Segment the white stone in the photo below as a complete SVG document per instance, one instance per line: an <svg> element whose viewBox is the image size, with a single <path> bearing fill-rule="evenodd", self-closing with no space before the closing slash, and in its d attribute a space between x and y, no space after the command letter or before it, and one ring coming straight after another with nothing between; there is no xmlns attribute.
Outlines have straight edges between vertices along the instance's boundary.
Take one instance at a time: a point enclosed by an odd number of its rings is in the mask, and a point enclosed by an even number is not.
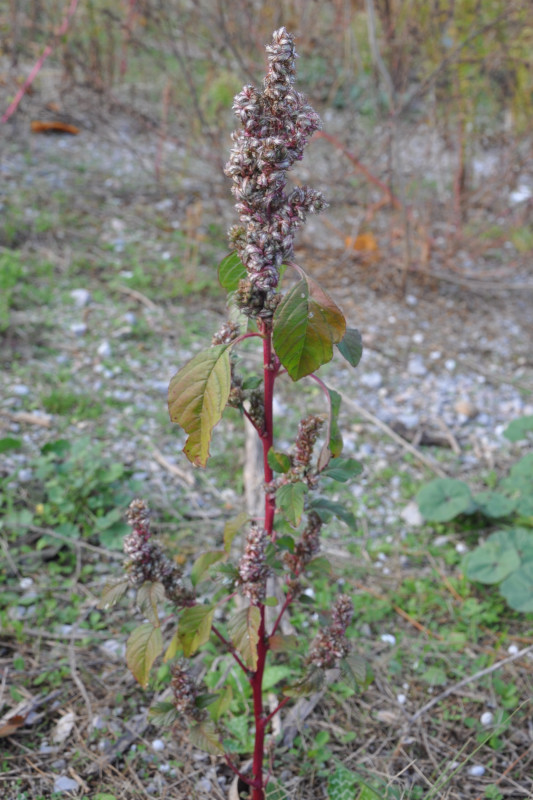
<svg viewBox="0 0 533 800"><path fill-rule="evenodd" d="M466 544L462 542L460 542L456 544L455 549L458 554L464 554L468 552L468 548Z"/></svg>
<svg viewBox="0 0 533 800"><path fill-rule="evenodd" d="M430 359L433 360L438 360L441 356L441 351L435 350L430 352Z"/></svg>
<svg viewBox="0 0 533 800"><path fill-rule="evenodd" d="M98 346L97 351L98 355L104 358L108 358L111 354L111 348L109 343L106 339Z"/></svg>
<svg viewBox="0 0 533 800"><path fill-rule="evenodd" d="M54 792L68 792L77 791L79 788L79 784L74 780L66 776L59 776L54 782Z"/></svg>
<svg viewBox="0 0 533 800"><path fill-rule="evenodd" d="M33 579L29 577L24 577L19 581L19 585L22 590L26 590L30 588L33 584Z"/></svg>
<svg viewBox="0 0 533 800"><path fill-rule="evenodd" d="M164 750L165 746L164 740L160 739L156 739L152 741L151 745L153 750L157 752L160 751Z"/></svg>
<svg viewBox="0 0 533 800"><path fill-rule="evenodd" d="M80 309L88 305L91 300L91 293L86 289L81 288L79 289L73 289L70 293L76 307Z"/></svg>
<svg viewBox="0 0 533 800"><path fill-rule="evenodd" d="M412 341L416 344L421 344L424 340L424 334L421 332L415 332L412 337Z"/></svg>
<svg viewBox="0 0 533 800"><path fill-rule="evenodd" d="M509 199L512 204L517 204L530 199L532 196L532 192L530 188L524 184L520 184L515 191L511 192L509 196Z"/></svg>
<svg viewBox="0 0 533 800"><path fill-rule="evenodd" d="M418 301L417 297L411 294L408 294L405 299L405 301L408 305L412 306L416 306L418 302Z"/></svg>
<svg viewBox="0 0 533 800"><path fill-rule="evenodd" d="M492 725L494 719L494 715L490 711L486 711L481 715L480 720L482 725L487 727L488 726Z"/></svg>
<svg viewBox="0 0 533 800"><path fill-rule="evenodd" d="M396 643L396 638L394 635L390 634L381 634L380 638L382 642L387 643L393 645Z"/></svg>
<svg viewBox="0 0 533 800"><path fill-rule="evenodd" d="M472 765L468 770L468 774L474 777L480 777L484 775L485 771L485 767L481 765Z"/></svg>
<svg viewBox="0 0 533 800"><path fill-rule="evenodd" d="M28 386L21 384L16 384L12 386L11 391L14 395L19 396L26 396L31 392Z"/></svg>
<svg viewBox="0 0 533 800"><path fill-rule="evenodd" d="M515 644L511 644L508 648L508 652L510 655L514 655L518 653L519 652L519 648Z"/></svg>
<svg viewBox="0 0 533 800"><path fill-rule="evenodd" d="M81 322L71 323L70 328L71 332L76 336L80 337L84 335L87 331L87 325Z"/></svg>
<svg viewBox="0 0 533 800"><path fill-rule="evenodd" d="M418 506L413 500L404 507L400 513L400 517L409 525L414 527L418 527L424 524L424 519L421 514L419 510Z"/></svg>
<svg viewBox="0 0 533 800"><path fill-rule="evenodd" d="M401 693L397 695L397 702L401 705L405 704L407 699L406 695L402 693Z"/></svg>
<svg viewBox="0 0 533 800"><path fill-rule="evenodd" d="M453 359L447 359L445 362L445 366L447 370L451 372L455 370L456 365L456 361Z"/></svg>
<svg viewBox="0 0 533 800"><path fill-rule="evenodd" d="M421 377L427 374L427 369L421 356L419 355L414 355L410 357L408 364L408 372L412 375L417 377Z"/></svg>

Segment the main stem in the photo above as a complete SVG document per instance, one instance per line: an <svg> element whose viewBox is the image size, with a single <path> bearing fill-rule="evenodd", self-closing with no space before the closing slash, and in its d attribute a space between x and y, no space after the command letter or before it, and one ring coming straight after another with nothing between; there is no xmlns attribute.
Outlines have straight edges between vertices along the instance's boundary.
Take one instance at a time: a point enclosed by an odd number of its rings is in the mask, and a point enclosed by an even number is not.
<svg viewBox="0 0 533 800"><path fill-rule="evenodd" d="M265 605L259 605L261 617L257 655L257 668L250 680L252 689L255 729L255 737L252 772L252 800L264 800L265 796L264 790L263 771L265 728L268 721L263 708L263 694L262 685L268 647L265 624ZM264 405L264 428L262 436L264 472L265 483L269 483L273 477L273 473L268 463L268 453L273 444L273 399L276 370L275 357L272 350L272 326L270 320L262 320L259 325L260 332L263 336ZM265 512L264 527L270 540L274 538L275 497L265 493Z"/></svg>

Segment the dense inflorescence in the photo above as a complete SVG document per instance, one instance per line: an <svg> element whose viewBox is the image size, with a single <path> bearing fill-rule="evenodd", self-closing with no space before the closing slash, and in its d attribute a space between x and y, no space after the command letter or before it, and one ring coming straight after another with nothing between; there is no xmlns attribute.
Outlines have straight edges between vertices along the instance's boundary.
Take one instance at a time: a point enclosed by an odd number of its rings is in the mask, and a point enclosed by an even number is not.
<svg viewBox="0 0 533 800"><path fill-rule="evenodd" d="M239 563L238 571L242 594L249 599L254 606L264 601L266 594L266 581L269 571L266 562L266 556L267 534L265 530L252 523L247 534L245 549Z"/></svg>
<svg viewBox="0 0 533 800"><path fill-rule="evenodd" d="M205 710L200 709L196 704L196 699L199 693L197 685L190 675L182 661L178 661L171 664L171 686L174 705L177 711L187 717L199 720L204 719L206 715Z"/></svg>
<svg viewBox="0 0 533 800"><path fill-rule="evenodd" d="M254 316L272 316L276 306L275 291L279 281L279 268L292 257L295 232L304 222L309 212L319 213L327 205L321 193L306 186L296 187L286 193L287 173L294 163L302 158L304 149L310 137L320 126L320 119L303 95L294 89L296 51L293 36L281 28L273 34L273 44L267 47L269 66L262 92L251 85L246 85L235 98L233 108L242 126L233 136L233 147L225 172L233 181L233 190L241 224L230 229L230 241L247 269L249 280L242 281L237 294L237 302L244 311Z"/></svg>
<svg viewBox="0 0 533 800"><path fill-rule="evenodd" d="M330 626L319 631L312 643L307 659L307 663L323 669L335 667L338 661L349 653L349 645L346 636L346 630L351 621L353 614L353 604L351 598L347 595L339 595L332 609L332 622Z"/></svg>

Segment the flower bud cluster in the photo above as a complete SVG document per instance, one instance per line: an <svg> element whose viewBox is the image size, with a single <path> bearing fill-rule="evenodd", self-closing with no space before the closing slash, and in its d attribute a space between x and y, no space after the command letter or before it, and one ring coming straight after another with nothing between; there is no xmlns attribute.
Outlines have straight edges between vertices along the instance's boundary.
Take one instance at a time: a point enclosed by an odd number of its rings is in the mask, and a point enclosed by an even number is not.
<svg viewBox="0 0 533 800"><path fill-rule="evenodd" d="M314 446L324 422L324 418L316 415L309 415L300 421L294 448L295 452L290 455L291 467L287 472L280 475L266 485L265 490L268 494L274 494L282 485L304 481L310 489L315 488L318 481L318 473L312 467L311 462Z"/></svg>
<svg viewBox="0 0 533 800"><path fill-rule="evenodd" d="M158 544L151 539L151 534L149 523L150 512L144 500L135 499L130 505L126 515L127 520L133 531L123 539L123 549L130 559L126 564L129 580L133 587L138 588L145 582L159 582L163 584L167 598L178 606L187 605L192 599L192 594L183 586L181 568L164 554Z"/></svg>
<svg viewBox="0 0 533 800"><path fill-rule="evenodd" d="M307 524L301 535L300 539L296 544L293 553L286 552L284 556L284 561L295 576L301 575L307 565L320 550L320 531L323 523L318 514L313 511L309 511Z"/></svg>
<svg viewBox="0 0 533 800"><path fill-rule="evenodd" d="M237 322L227 321L221 327L212 337L212 345L230 344L232 342L240 335L240 327Z"/></svg>
<svg viewBox="0 0 533 800"><path fill-rule="evenodd" d="M269 571L266 560L267 531L252 523L248 532L246 539L245 549L238 566L239 578L242 594L249 599L252 605L257 605L265 600L266 594L266 582Z"/></svg>
<svg viewBox="0 0 533 800"><path fill-rule="evenodd" d="M327 628L320 631L312 642L310 651L306 662L322 669L328 669L334 667L338 660L346 656L349 651L349 645L345 635L346 629L350 623L353 615L353 604L351 598L347 595L339 595L332 610L332 624Z"/></svg>
<svg viewBox="0 0 533 800"><path fill-rule="evenodd" d="M178 712L185 716L199 721L204 718L206 714L205 710L197 708L195 701L198 695L198 687L190 675L182 662L178 661L171 665L171 687L173 695L174 704Z"/></svg>
<svg viewBox="0 0 533 800"><path fill-rule="evenodd" d="M294 47L294 37L283 28L274 32L272 45L267 46L269 66L262 92L248 84L235 98L233 107L242 129L233 134L233 148L224 172L233 180L232 191L237 201L236 206L242 224L230 229L230 240L248 271L247 285L239 288L237 302L252 315L271 316L273 311L269 304L279 281L279 270L282 264L292 257L295 232L304 223L307 213L321 211L326 205L321 193L305 186L285 192L288 171L296 161L301 160L304 149L310 137L320 126L319 117L302 95L294 89L296 51Z"/></svg>

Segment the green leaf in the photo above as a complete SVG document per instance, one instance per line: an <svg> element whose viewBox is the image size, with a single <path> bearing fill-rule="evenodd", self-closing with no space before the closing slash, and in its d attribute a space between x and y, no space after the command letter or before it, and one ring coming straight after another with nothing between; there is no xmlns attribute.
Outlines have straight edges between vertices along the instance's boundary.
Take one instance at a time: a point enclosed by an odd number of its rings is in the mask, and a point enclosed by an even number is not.
<svg viewBox="0 0 533 800"><path fill-rule="evenodd" d="M528 433L533 433L533 415L527 415L529 416L524 416L511 422L503 432L503 434L509 441L516 442L526 438Z"/></svg>
<svg viewBox="0 0 533 800"><path fill-rule="evenodd" d="M229 619L228 624L228 630L232 643L247 667L253 671L257 669L257 646L259 639L259 630L261 618L259 609L255 606L249 606L242 609Z"/></svg>
<svg viewBox="0 0 533 800"><path fill-rule="evenodd" d="M224 689L220 691L213 702L208 706L209 713L213 721L217 722L222 715L229 709L233 699L233 691L231 685L227 684Z"/></svg>
<svg viewBox="0 0 533 800"><path fill-rule="evenodd" d="M202 554L197 558L192 567L190 577L192 585L196 586L199 581L211 565L227 558L228 553L224 550L218 550L216 551L209 551Z"/></svg>
<svg viewBox="0 0 533 800"><path fill-rule="evenodd" d="M366 687L371 683L373 676L371 671L364 658L356 653L349 653L345 658L341 660L340 665L343 677L345 681L350 687L354 689L360 686Z"/></svg>
<svg viewBox="0 0 533 800"><path fill-rule="evenodd" d="M331 516L335 516L347 524L351 528L356 528L356 520L354 514L346 509L342 504L322 497L317 497L310 502L309 508L315 511L324 523L328 522Z"/></svg>
<svg viewBox="0 0 533 800"><path fill-rule="evenodd" d="M360 332L356 329L347 328L343 339L336 345L339 351L352 367L356 368L361 359L363 350L362 340Z"/></svg>
<svg viewBox="0 0 533 800"><path fill-rule="evenodd" d="M240 280L247 278L247 271L237 252L232 252L222 260L218 268L218 276L221 286L228 291L234 291L238 288Z"/></svg>
<svg viewBox="0 0 533 800"><path fill-rule="evenodd" d="M523 477L533 484L533 453L529 453L521 459L515 464L513 466L510 471L510 477Z"/></svg>
<svg viewBox="0 0 533 800"><path fill-rule="evenodd" d="M533 530L520 527L516 527L506 531L512 544L516 550L522 563L533 561Z"/></svg>
<svg viewBox="0 0 533 800"><path fill-rule="evenodd" d="M20 449L22 446L22 440L11 437L5 437L0 440L0 454L13 450Z"/></svg>
<svg viewBox="0 0 533 800"><path fill-rule="evenodd" d="M271 779L268 784L265 790L265 800L288 800L288 796L281 786L275 782L275 780Z"/></svg>
<svg viewBox="0 0 533 800"><path fill-rule="evenodd" d="M506 578L501 584L500 590L510 607L517 611L526 613L533 612L533 561L528 561Z"/></svg>
<svg viewBox="0 0 533 800"><path fill-rule="evenodd" d="M267 455L268 464L275 473L286 473L290 470L291 464L290 458L284 453L276 451L271 447Z"/></svg>
<svg viewBox="0 0 533 800"><path fill-rule="evenodd" d="M180 716L174 704L169 701L162 701L153 705L148 712L151 723L162 727L171 727L176 722L177 722Z"/></svg>
<svg viewBox="0 0 533 800"><path fill-rule="evenodd" d="M317 556L308 563L305 568L305 572L316 576L331 575L332 573L332 567L330 561L324 556Z"/></svg>
<svg viewBox="0 0 533 800"><path fill-rule="evenodd" d="M290 697L295 697L308 696L319 690L323 687L325 676L325 671L315 667L311 667L310 671L299 681L295 685L289 686L283 688L283 694Z"/></svg>
<svg viewBox="0 0 533 800"><path fill-rule="evenodd" d="M205 466L209 455L209 446L213 429L220 420L229 396L231 382L229 348L228 344L214 346L200 353L188 362L170 381L168 396L168 406L171 421L177 423L189 434L184 450L186 455L192 463L198 466Z"/></svg>
<svg viewBox="0 0 533 800"><path fill-rule="evenodd" d="M443 685L447 683L447 678L445 670L440 667L436 665L432 665L421 675L421 679L425 682L432 686Z"/></svg>
<svg viewBox="0 0 533 800"><path fill-rule="evenodd" d="M180 646L179 632L180 631L176 630L169 643L163 657L163 661L166 663L172 660L176 655Z"/></svg>
<svg viewBox="0 0 533 800"><path fill-rule="evenodd" d="M333 773L328 777L328 796L329 800L355 800L355 793L357 782L357 776L342 765L337 767Z"/></svg>
<svg viewBox="0 0 533 800"><path fill-rule="evenodd" d="M245 512L241 512L239 515L226 523L224 528L223 535L224 548L227 554L229 554L233 540L238 532L248 520L250 516Z"/></svg>
<svg viewBox="0 0 533 800"><path fill-rule="evenodd" d="M276 505L291 525L296 526L300 523L304 507L304 499L307 488L301 481L296 483L287 484L280 487L276 493Z"/></svg>
<svg viewBox="0 0 533 800"><path fill-rule="evenodd" d="M466 555L463 561L466 577L471 580L487 584L499 583L520 566L520 558L507 531L499 531L494 533L481 545Z"/></svg>
<svg viewBox="0 0 533 800"><path fill-rule="evenodd" d="M338 418L341 402L341 396L335 390L326 387L329 395L329 414L327 420L327 435L317 461L317 468L319 472L325 469L332 457L339 457L343 448L343 441L338 422Z"/></svg>
<svg viewBox="0 0 533 800"><path fill-rule="evenodd" d="M473 501L470 490L466 484L458 480L445 478L445 479L438 478L430 482L419 491L416 498L422 516L429 521L440 522L446 522L451 520L462 513L468 513L474 509Z"/></svg>
<svg viewBox="0 0 533 800"><path fill-rule="evenodd" d="M144 615L154 626L159 627L158 603L162 603L165 598L165 593L164 586L159 582L153 582L147 581L141 585L137 592L136 602Z"/></svg>
<svg viewBox="0 0 533 800"><path fill-rule="evenodd" d="M286 295L277 308L273 320L273 342L275 351L292 380L297 381L331 360L333 353L333 344L342 340L346 329L345 319L341 311L317 282L307 276L295 285Z"/></svg>
<svg viewBox="0 0 533 800"><path fill-rule="evenodd" d="M516 504L515 500L507 497L500 493L492 491L485 491L474 495L473 500L480 511L486 516L493 518L498 518L507 516L513 512Z"/></svg>
<svg viewBox="0 0 533 800"><path fill-rule="evenodd" d="M208 641L210 635L215 606L211 605L197 605L185 609L181 612L179 620L178 635L183 651L185 657L189 658L204 644Z"/></svg>
<svg viewBox="0 0 533 800"><path fill-rule="evenodd" d="M126 647L126 659L128 667L136 679L143 687L147 686L149 674L152 666L156 658L161 654L163 647L163 643L161 629L149 622L143 624L135 629L129 636Z"/></svg>
<svg viewBox="0 0 533 800"><path fill-rule="evenodd" d="M264 691L268 691L281 681L291 677L293 673L293 669L286 665L272 665L265 668L262 686Z"/></svg>
<svg viewBox="0 0 533 800"><path fill-rule="evenodd" d="M346 482L361 474L363 470L363 466L356 460L348 458L344 459L340 458L334 458L322 472L323 475L340 482Z"/></svg>
<svg viewBox="0 0 533 800"><path fill-rule="evenodd" d="M217 755L225 751L219 739L212 721L205 721L200 723L192 725L189 729L189 739L194 746L201 750L213 755Z"/></svg>
<svg viewBox="0 0 533 800"><path fill-rule="evenodd" d="M105 585L98 606L101 609L106 609L113 606L122 598L129 588L129 582L127 578L122 579Z"/></svg>
<svg viewBox="0 0 533 800"><path fill-rule="evenodd" d="M269 637L269 648L273 653L282 652L284 653L296 650L299 644L298 637L294 634L287 634L277 633Z"/></svg>
<svg viewBox="0 0 533 800"><path fill-rule="evenodd" d="M276 607L279 603L279 601L277 597L273 596L271 597L266 597L264 601L264 605L268 607Z"/></svg>

